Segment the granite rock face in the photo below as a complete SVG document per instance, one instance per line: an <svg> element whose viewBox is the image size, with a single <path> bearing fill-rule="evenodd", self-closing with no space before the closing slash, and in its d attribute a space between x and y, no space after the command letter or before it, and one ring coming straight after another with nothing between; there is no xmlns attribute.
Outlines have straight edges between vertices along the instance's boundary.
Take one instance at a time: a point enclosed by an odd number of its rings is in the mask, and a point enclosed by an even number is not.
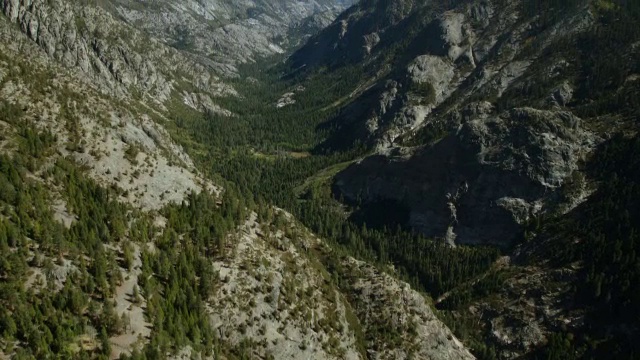
<svg viewBox="0 0 640 360"><path fill-rule="evenodd" d="M212 324L220 333L225 342L237 345L248 337L256 341L256 353L269 354L277 359L294 358L331 359L438 359L461 360L474 359L470 352L437 317L425 296L401 281L375 267L351 257L335 258L341 265L336 271L346 280L340 289L324 279L327 270L320 261L323 257L308 256L307 253L335 256L329 246L306 229L298 226L291 215L276 209L276 217L280 223L286 223L286 230L282 231L274 226L275 221L265 221L252 214L234 236L233 258L223 261L215 261L214 266L219 272L222 283L214 296L217 302L210 309ZM381 328L400 334L400 343L382 337ZM243 299L252 299L248 307Z"/></svg>
<svg viewBox="0 0 640 360"><path fill-rule="evenodd" d="M208 0L200 1L192 0L177 2L163 0L154 2L152 6L142 6L137 2L126 0L113 0L111 4L114 11L129 23L144 30L166 44L211 60L219 73L229 76L236 76L238 64L252 62L259 58L273 55L284 54L289 47L297 45L308 36L316 33L326 26L343 10L353 3L349 0L280 1L248 0L235 1L225 0Z"/></svg>
<svg viewBox="0 0 640 360"><path fill-rule="evenodd" d="M594 145L594 136L582 127L580 119L566 112L541 111L529 108L518 108L507 112L478 114L459 126L457 131L446 136L435 144L411 150L410 155L395 151L368 157L346 169L336 177L335 186L348 198L359 198L368 203L390 198L411 208L408 224L429 236L446 238L453 243L452 234L456 234L455 243L491 243L499 245L508 244L518 233L518 227L540 211L566 177L578 168L578 164Z"/></svg>
<svg viewBox="0 0 640 360"><path fill-rule="evenodd" d="M537 14L525 12L516 0L461 1L450 6L407 1L386 2L373 0L359 3L345 12L331 25L290 58L291 67L312 71L316 68L364 67L363 83L373 84L351 95L351 100L332 121L338 129L328 143L346 145L365 141L375 152L335 176L334 190L348 200L369 203L390 200L410 209L406 223L426 235L444 239L451 244L464 243L509 245L522 225L533 216L554 207L558 190L600 140L578 116L565 107L574 99L575 86L567 59L551 56L539 57L549 46L575 34L589 30L594 17L586 3L576 5L564 16L543 24ZM541 95L531 96L531 87L542 86ZM542 75L545 85L537 85Z"/></svg>
<svg viewBox="0 0 640 360"><path fill-rule="evenodd" d="M441 359L446 360L475 358L464 346L439 320L424 296L410 287L407 283L400 281L372 266L352 258L347 258L343 263L345 270L349 272L351 281L349 285L351 304L359 318L365 319L362 323L364 331L368 333L385 327L389 327L398 333L402 334L400 343L393 344L382 336L378 337L371 336L372 341L367 342L369 356L373 359Z"/></svg>
<svg viewBox="0 0 640 360"><path fill-rule="evenodd" d="M233 88L224 84L215 73L213 68L194 60L174 49L165 45L117 19L110 13L101 7L85 6L72 2L61 0L44 1L40 0L3 0L0 5L4 14L8 20L18 25L21 31L41 48L51 58L79 75L86 82L99 89L103 93L120 98L140 97L149 102L159 105L166 103L172 96L174 91L180 92L182 88L194 89L198 92L215 96L236 94Z"/></svg>
<svg viewBox="0 0 640 360"><path fill-rule="evenodd" d="M350 5L350 1L288 1L275 3L264 1L225 1L221 0L141 3L136 1L116 0L90 5L64 0L1 0L0 8L7 19L15 24L53 59L81 74L86 81L100 88L103 93L118 97L148 97L149 101L162 105L174 96L195 109L224 113L211 98L218 96L236 96L236 91L219 77L237 77L237 65L255 61L260 58L284 53L286 49L297 44L332 21L339 11Z"/></svg>
<svg viewBox="0 0 640 360"><path fill-rule="evenodd" d="M71 160L84 167L87 175L103 186L121 190L119 199L146 211L157 210L169 203L180 203L190 192L219 191L212 182L200 175L189 155L174 141L158 119L167 120L160 109L159 102L148 96L148 103L136 102L125 95L130 91L136 91L134 85L126 87L110 73L101 75L94 73L86 74L77 67L64 62L52 61L52 55L3 17L0 21L0 72L8 75L0 80L0 96L3 105L10 104L22 109L20 122L3 128L3 134L10 139L19 131L19 127L31 124L38 129L46 129L56 136L54 155L50 160L53 164L59 157ZM70 225L76 217L66 211L64 204L58 204L58 214L63 223ZM59 46L53 54L65 54L74 49ZM44 34L47 28L41 26L38 34Z"/></svg>

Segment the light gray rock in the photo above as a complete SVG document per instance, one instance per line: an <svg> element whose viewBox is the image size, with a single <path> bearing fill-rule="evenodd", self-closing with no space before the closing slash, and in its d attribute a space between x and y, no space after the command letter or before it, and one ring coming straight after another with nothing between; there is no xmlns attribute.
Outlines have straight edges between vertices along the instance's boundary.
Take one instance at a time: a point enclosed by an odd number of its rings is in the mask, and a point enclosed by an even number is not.
<svg viewBox="0 0 640 360"><path fill-rule="evenodd" d="M371 33L364 36L364 45L365 51L367 55L370 55L372 50L380 41L380 37L378 33L374 32L375 33Z"/></svg>
<svg viewBox="0 0 640 360"><path fill-rule="evenodd" d="M417 58L409 65L408 72L412 81L422 84L431 84L435 90L436 102L441 102L444 97L449 94L449 86L455 74L454 71L454 66L446 58L430 55L422 55Z"/></svg>
<svg viewBox="0 0 640 360"><path fill-rule="evenodd" d="M435 144L418 150L411 156L376 155L366 158L337 175L335 184L345 198L370 202L386 199L397 201L411 209L407 222L427 235L451 240L455 237L456 243L492 243L506 246L516 236L518 226L531 216L543 210L545 202L553 198L554 191L578 168L578 164L596 144L598 138L581 127L581 120L567 112L542 111L528 108L520 108L497 115L488 114L491 105L480 103L468 108L465 113L470 119L463 124L458 131L450 134Z"/></svg>
<svg viewBox="0 0 640 360"><path fill-rule="evenodd" d="M564 83L555 89L553 91L549 99L551 103L561 107L565 106L572 100L574 92L573 88L568 82L564 82Z"/></svg>
<svg viewBox="0 0 640 360"><path fill-rule="evenodd" d="M111 0L115 8L115 12L129 23L134 24L166 44L181 50L198 54L212 59L218 72L226 76L236 76L238 64L252 62L259 58L275 55L283 54L286 48L297 45L304 39L325 27L336 17L338 13L350 5L353 1L327 0L302 1L298 0L279 1L251 0L232 1L228 0L189 0L178 2L163 0L154 2L152 6L140 7L130 1L120 0Z"/></svg>
<svg viewBox="0 0 640 360"><path fill-rule="evenodd" d="M1 0L0 7L4 15L12 22L16 23L23 33L42 48L45 53L68 68L78 73L88 83L94 86L104 93L121 98L139 94L147 101L163 104L172 96L172 91L186 82L200 92L234 94L233 90L226 86L212 73L213 68L201 64L150 38L145 34L117 19L103 8L91 6L63 0L35 0L29 1Z"/></svg>
<svg viewBox="0 0 640 360"><path fill-rule="evenodd" d="M352 304L358 317L362 319L363 331L368 332L374 332L382 326L389 327L400 335L400 344L391 345L384 338L372 337L372 341L367 344L370 359L475 359L472 355L456 337L438 319L424 296L410 287L407 283L399 281L371 266L351 258L346 258L343 265L350 275L352 295Z"/></svg>

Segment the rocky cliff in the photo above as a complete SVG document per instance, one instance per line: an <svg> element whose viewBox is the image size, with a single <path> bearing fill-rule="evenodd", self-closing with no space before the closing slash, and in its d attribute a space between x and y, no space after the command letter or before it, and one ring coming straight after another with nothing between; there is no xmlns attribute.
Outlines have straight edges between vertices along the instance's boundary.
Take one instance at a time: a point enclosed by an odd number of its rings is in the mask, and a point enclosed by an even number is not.
<svg viewBox="0 0 640 360"><path fill-rule="evenodd" d="M115 0L108 5L119 16L132 25L145 31L170 46L199 55L210 60L220 73L230 76L238 75L236 65L269 56L283 54L288 49L297 45L307 37L319 31L331 22L342 10L351 5L351 1L318 0L312 1L230 1L226 0L186 1L179 4L169 1L161 1L148 5L126 0Z"/></svg>
<svg viewBox="0 0 640 360"><path fill-rule="evenodd" d="M350 9L289 59L291 67L302 73L328 67L334 71L349 67L361 72L361 86L355 89L331 123L336 130L324 146L337 148L365 141L375 152L336 176L335 190L349 200L372 203L390 199L410 208L407 224L427 235L446 239L450 243L488 243L510 245L520 226L533 216L556 209L560 188L601 139L602 131L597 130L605 112L594 111L595 103L603 100L596 95L606 88L619 93L630 93L636 85L633 57L637 55L637 47L630 43L620 44L621 60L615 75L627 80L593 83L593 72L593 62L606 63L602 58L582 61L583 56L590 56L587 43L600 28L608 26L602 21L606 10L588 1L576 1L565 3L496 1L458 1L446 6L409 1L392 2L364 1ZM613 117L629 112L629 103L606 113Z"/></svg>
<svg viewBox="0 0 640 360"><path fill-rule="evenodd" d="M90 4L67 1L6 1L0 3L5 16L0 16L0 160L2 193L0 197L0 286L0 358L45 357L52 353L65 358L124 358L140 356L175 359L225 357L348 359L381 358L473 359L468 350L435 315L428 298L395 277L365 263L337 253L284 211L262 206L258 215L237 204L240 200L233 197L240 223L203 225L223 211L232 192L208 178L177 140L176 124L188 116L201 116L198 109L230 115L214 103L217 98L236 95L236 91L217 77L218 68L190 52L179 50L161 35L158 40L121 19L108 4ZM301 12L282 23L292 28L275 28L303 33L329 18L322 12L295 26L293 20L327 8L321 4L304 2L286 10ZM203 216L185 229L179 214L190 207ZM190 250L195 243L210 243L220 241L215 254ZM23 322L24 316L42 305L40 314ZM325 261L341 266L330 273ZM170 278L181 280L183 286L170 285ZM393 311L378 311L393 303ZM175 12L193 15L187 8ZM167 275L179 268L180 276ZM252 48L256 55L269 55Z"/></svg>
<svg viewBox="0 0 640 360"><path fill-rule="evenodd" d="M288 59L293 73L313 80L316 75L355 73L353 86L334 102L335 115L322 129L329 129L329 138L315 150L322 152L366 147L365 153L331 178L334 199L342 199L356 222L396 228L398 224L450 245L497 245L507 255L494 263L491 270L441 296L435 303L459 324L455 332L476 339L485 346L479 357L508 359L553 357L559 354L600 357L633 357L634 346L621 345L638 329L636 322L617 310L635 302L627 295L614 296L615 290L601 290L609 284L623 287L606 270L618 263L615 247L634 242L632 233L613 230L627 226L625 220L608 215L606 203L620 211L623 219L636 208L610 194L631 191L618 179L624 171L611 165L632 163L636 157L628 150L616 157L608 153L638 136L640 33L635 30L639 12L636 4L623 1L456 1L439 4L417 1L371 1L355 5ZM625 279L636 275L628 269L615 271ZM596 176L593 168L608 168ZM604 339L600 349L594 338ZM637 175L628 181L637 184Z"/></svg>
<svg viewBox="0 0 640 360"><path fill-rule="evenodd" d="M350 3L341 1L309 2L256 2L195 1L178 4L159 2L144 4L133 1L92 2L7 0L0 3L4 15L54 59L82 74L82 78L100 87L102 92L119 97L137 96L162 105L173 97L198 109L225 113L215 105L214 97L236 95L235 90L223 82L218 76L237 76L236 64L253 62L258 59L282 53L333 20L337 13Z"/></svg>
<svg viewBox="0 0 640 360"><path fill-rule="evenodd" d="M214 188L211 183L200 176L192 161L181 146L177 145L159 121L164 118L159 97L154 99L148 94L145 101L130 101L123 96L136 89L136 85L129 85L118 79L117 71L94 72L92 67L86 74L77 63L64 61L65 55L77 50L88 61L96 61L105 67L94 52L84 53L84 43L80 42L69 47L54 46L51 54L44 48L4 19L0 24L1 50L0 90L6 122L10 114L18 119L6 132L6 136L20 132L22 127L31 126L52 132L57 138L56 155L72 159L88 167L89 173L103 185L121 189L123 201L129 201L144 209L158 209L170 202L180 202L188 192ZM171 82L167 82L159 75L150 77L148 83L143 82L136 84L142 90L148 85L155 91L162 92L160 83L171 89ZM54 42L56 37L49 37L47 26L38 26L39 39L49 39ZM135 69L140 69L133 66L121 71L131 74L131 81L137 81ZM160 110L153 110L148 104L158 106ZM61 57L60 63L51 59L57 56ZM29 13L24 13L24 18L29 18ZM121 96L121 100L111 96Z"/></svg>
<svg viewBox="0 0 640 360"><path fill-rule="evenodd" d="M594 136L582 127L581 120L568 112L535 110L531 108L517 108L505 113L492 113L489 103L484 105L489 107L487 112L461 124L458 129L432 144L416 148L385 149L381 154L367 157L338 174L335 179L335 185L346 198L375 202L384 199L391 199L412 209L406 223L428 236L442 238L449 243L506 245L519 234L519 227L544 210L547 204L554 201L553 189L559 188L565 179L578 169L578 163L594 146Z"/></svg>
<svg viewBox="0 0 640 360"><path fill-rule="evenodd" d="M211 98L216 96L233 95L236 91L219 80L212 67L192 59L187 55L165 45L133 27L117 19L101 7L65 1L26 1L6 0L0 6L6 18L17 25L20 30L49 56L77 74L79 79L99 89L102 93L121 98L130 97L137 97L154 104L164 106L170 99L194 96L200 100L194 106L216 110Z"/></svg>

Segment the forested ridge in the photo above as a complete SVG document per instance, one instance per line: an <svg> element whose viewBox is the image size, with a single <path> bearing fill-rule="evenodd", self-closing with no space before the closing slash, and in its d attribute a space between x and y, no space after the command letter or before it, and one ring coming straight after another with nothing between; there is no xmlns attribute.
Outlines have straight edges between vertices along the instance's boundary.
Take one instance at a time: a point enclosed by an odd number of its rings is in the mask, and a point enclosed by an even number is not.
<svg viewBox="0 0 640 360"><path fill-rule="evenodd" d="M209 193L192 194L181 204L168 205L158 212L167 222L159 227L152 216L120 201L121 189L102 187L88 177L83 166L61 156L52 164L46 159L54 153L55 135L22 121L23 110L4 101L0 104L0 118L16 128L16 150L0 156L0 351L17 359L75 358L84 359L108 359L111 352L110 338L124 332L131 320L116 315L112 299L117 287L123 283L122 270L131 268L137 248L142 269L132 297L139 307L144 301L144 319L151 327L148 344L123 359L163 359L188 346L198 354L249 360L252 351L241 346L232 348L221 342L209 321L206 306L218 281L210 260L227 257L231 233L253 212L268 213L273 205L286 210L335 249L332 255L318 255L336 287L348 291L338 260L348 255L371 263L403 279L433 299L451 293L438 307L441 316L479 359L498 358L487 332L468 318L456 316L457 311L498 291L511 274L494 268L497 259L511 250L488 247L452 247L416 233L388 212L402 212L401 207L381 205L373 210L358 202L347 203L332 191L332 176L372 150L358 141L334 148L325 141L345 129L332 121L361 79L376 75L357 65L300 74L281 64L274 67L261 63L241 67L242 78L232 83L242 96L215 99L233 114L200 113L179 102L171 103L166 118L156 118L193 157L198 167L225 189L219 198ZM637 135L619 134L606 141L584 165L586 178L598 185L598 190L569 214L534 219L520 240L525 245L538 241L546 247L534 253L529 261L549 261L554 268L580 263L577 281L571 287L572 307L585 312L585 326L577 332L558 327L545 345L531 352L530 359L614 358L634 359L640 352L634 340L640 331L638 234L640 219L640 141ZM581 35L549 49L579 57L580 87L573 106L577 114L592 121L595 128L606 126L602 118L621 107L630 110L621 115L624 131L637 127L638 90L628 86L621 94L610 91L624 85L628 74L639 71L638 63L607 56L640 37L632 26L638 17L637 2L628 1L624 7L604 10L598 33ZM524 94L506 92L496 105L500 110L526 105L526 98L543 96L551 85L541 82ZM73 218L68 227L57 219L50 205L62 201ZM418 144L434 140L447 129L429 129L416 140ZM283 108L275 107L282 93L294 90L295 103ZM557 1L540 1L542 9L555 8ZM425 97L433 96L431 89L419 89ZM85 339L87 334L95 334L96 342ZM76 146L80 139L71 139L70 145ZM381 336L395 336L380 329Z"/></svg>
<svg viewBox="0 0 640 360"><path fill-rule="evenodd" d="M224 106L239 115L236 122L211 114L204 116L198 114L182 115L178 133L188 133L210 148L199 147L201 164L215 175L220 176L236 184L240 193L251 201L273 203L290 211L308 227L326 239L341 252L385 266L392 263L398 274L415 286L435 298L463 283L481 277L481 281L472 283L471 298L485 297L500 288L509 274L491 271L487 272L500 253L497 249L472 247L449 248L438 241L424 238L401 226L390 228L361 219L349 218L348 213L358 213L359 204L346 205L333 196L329 177L350 162L366 154L367 147L353 143L349 150L329 151L317 146L339 128L328 128L321 124L337 115L330 105L354 89L349 86L360 77L372 76L363 69L351 67L314 75L305 82L306 89L295 93L296 103L282 109L275 108L278 97L294 85L298 79L287 79L291 82L273 81L283 75L282 67L265 71L258 67L244 70L260 81L240 91L250 95L242 102L232 99ZM577 68L589 75L577 74L590 81L583 83L575 105L581 116L590 117L609 113L615 110L609 106L613 101L626 101L624 108L633 109L634 91L614 95L598 102L591 102L595 91L608 87L615 88L616 84L606 79L618 79L636 70L625 65L611 66L604 50L575 56L586 58ZM560 359L581 357L596 358L613 349L620 358L633 358L634 351L624 345L626 334L601 335L595 326L585 330L583 334L568 334L559 329L546 346L531 356L538 358ZM637 36L630 25L634 12L620 12L608 8L603 10L602 31L568 40L579 44L580 51L602 46L619 50ZM586 272L584 285L576 284L576 299L582 299L587 286L599 286L598 298L616 298L601 288L612 281L600 269L610 269L618 260L590 243L580 258L563 258L563 264L579 259L590 264ZM464 319L448 317L446 307L443 314L456 333L466 340L480 358L494 359L496 353ZM617 297L620 302L613 308L634 309L638 307L629 292ZM608 164L614 170L625 155L618 153L605 158L593 159L593 163ZM499 102L498 106L507 108L519 105L510 99L522 99L523 94L507 94ZM628 240L620 240L620 246L611 246L607 240L601 245L611 250L629 246L629 232L612 237ZM562 242L554 244L563 249L553 255L561 259L564 253L577 251L575 247ZM624 210L623 198L606 196L612 207ZM588 301L574 306L592 308L592 314L603 314ZM607 217L606 227L617 227L621 219ZM547 51L574 49L569 45L557 44ZM593 213L585 218L596 217L602 205L593 205ZM468 301L454 299L460 303L448 305L448 309L455 309ZM611 43L610 39L620 39L621 34L627 34L624 41ZM579 226L572 224L563 228L569 233ZM634 282L627 279L620 286L624 289ZM622 261L629 266L634 263L626 255ZM183 114L185 109L177 105L174 113ZM616 15L618 20L613 27L607 24ZM610 315L602 315L611 325ZM625 270L620 272L632 276L633 272ZM624 65L634 63L620 59ZM581 223L580 229L590 228ZM596 233L607 232L601 228ZM296 157L299 152L307 155ZM590 177L599 177L591 172Z"/></svg>
<svg viewBox="0 0 640 360"><path fill-rule="evenodd" d="M598 190L589 200L566 217L550 221L544 227L544 232L559 239L543 252L556 264L578 262L584 265L572 290L571 296L576 305L586 310L586 328L577 334L570 334L571 341L564 340L568 334L563 334L563 341L553 344L547 352L548 356L565 356L577 348L586 352L586 358L596 359L606 357L625 359L632 359L638 356L640 349L632 339L639 330L640 318L640 290L636 285L640 279L639 239L640 209L637 201L640 197L640 157L640 137L636 136L629 138L619 135L604 144L595 155L589 170L600 183Z"/></svg>
<svg viewBox="0 0 640 360"><path fill-rule="evenodd" d="M281 67L271 73L248 71L263 82L246 90L257 98L268 99L250 110L252 116L239 116L238 124L230 124L211 114L207 121L196 117L183 130L200 129L192 134L213 147L200 158L206 168L238 185L239 191L254 201L274 203L290 211L308 227L322 236L343 252L385 266L392 263L397 272L415 286L435 298L467 282L473 285L460 295L459 288L442 308L444 316L459 336L466 340L480 358L495 359L496 353L471 323L447 314L474 299L486 297L499 289L510 275L502 271L488 271L500 253L497 249L463 247L452 249L432 239L426 239L401 226L387 226L348 216L359 211L360 204L346 205L331 192L330 175L367 153L367 147L355 143L347 150L319 152L317 145L337 130L321 125L337 113L325 109L349 92L354 78L367 76L367 70L349 66L323 76L315 74L305 82L306 90L295 94L297 102L289 108L279 109L274 106L279 95L291 87L261 89L261 85L271 84ZM627 158L634 159L635 150L630 147L627 152L607 150L607 156L598 155L588 163L608 169L588 172L586 176L604 186L580 210L582 220L576 223L571 216L553 216L537 220L531 232L552 228L550 224L563 224L539 235L539 242L546 236L555 239L549 243L558 267L579 261L587 265L575 287L575 309L586 309L588 321L595 322L578 333L568 333L562 329L550 337L546 346L532 353L531 357L543 359L598 358L612 352L619 358L633 358L637 351L628 345L628 333L602 330L623 323L633 334L638 328L637 319L631 315L639 305L633 294L635 255L632 226L638 218L628 200L633 198L633 178L628 175L621 177ZM576 61L577 77L582 80L572 107L582 117L593 120L596 129L620 108L626 109L621 119L624 130L637 126L637 91L632 87L624 87L625 77L637 71L637 63L621 57L611 61L609 54L622 51L639 36L633 24L637 16L637 4L629 2L612 6L602 2L595 5L601 15L596 31L568 38L549 47L544 51L564 54ZM528 95L506 93L498 102L498 107L505 109L526 105L527 96L535 97L545 96L548 85L543 82ZM246 115L247 107L227 105L228 109ZM576 228L588 239L575 246ZM616 138L606 148L618 148L626 141ZM242 129L225 137L228 125ZM559 5L545 2L539 6L554 10ZM261 121L263 115L271 121L266 128ZM234 151L225 150L223 144L234 144ZM606 92L622 85L624 92ZM291 154L299 152L311 155L298 158ZM578 3L562 4L570 8ZM209 132L200 131L211 125ZM277 139L274 143L262 139Z"/></svg>
<svg viewBox="0 0 640 360"><path fill-rule="evenodd" d="M173 205L164 209L169 228L158 238L158 229L150 216L118 201L118 191L105 189L86 177L82 167L61 158L53 166L44 168L38 159L51 145L51 134L26 127L19 140L24 146L11 157L0 155L1 215L0 222L0 329L2 350L14 359L77 358L108 359L111 353L110 337L122 333L130 320L115 313L112 297L116 289L123 281L120 268L130 268L133 261L132 244L143 246L153 240L160 251L141 253L143 275L133 296L147 298L145 315L153 326L150 344L143 353L134 352L132 358L158 359L186 345L205 353L222 348L215 341L204 306L215 280L209 259L223 253L225 235L246 217L246 207L235 198L231 188L220 201L209 194L192 195L188 205ZM55 219L51 207L59 195L75 218L68 228ZM49 188L30 177L31 171L40 173L49 184ZM83 337L93 332L97 334L98 344Z"/></svg>
<svg viewBox="0 0 640 360"><path fill-rule="evenodd" d="M3 103L1 109L6 118L19 131L6 137L18 145L11 155L0 158L2 215L0 225L0 303L0 344L2 352L16 359L62 358L105 359L112 353L112 338L124 333L131 325L129 317L117 315L113 299L117 290L126 280L122 274L132 270L138 248L142 271L131 296L133 306L143 307L145 320L151 328L147 345L122 358L142 359L162 359L188 346L196 353L206 355L216 354L241 359L251 357L251 348L230 348L221 343L210 325L206 307L217 279L211 267L211 259L225 258L229 233L245 220L250 210L263 214L272 205L281 206L299 216L303 223L334 245L339 256L350 255L377 263L384 268L390 264L398 264L398 273L418 287L439 294L455 284L481 273L497 255L497 250L464 248L454 250L402 229L390 229L347 221L339 203L332 197L327 179L302 186L319 171L349 162L365 151L361 146L343 153L310 155L324 135L303 122L306 131L281 132L306 114L311 114L346 92L336 85L322 102L312 96L299 98L300 105L290 111L276 113L272 90L266 90L254 108L278 120L282 126L263 127L267 142L257 144L243 132L222 132L211 124L221 125L223 119L215 120L212 114L201 114L177 104L171 111L174 133L224 188L221 199L205 192L191 196L182 204L169 205L159 212L167 222L160 228L152 215L120 201L125 192L117 187L104 188L87 176L85 167L60 156L52 165L49 156L54 156L56 138L47 130L37 129L24 120L22 108ZM50 206L56 203L64 204L68 225L61 222ZM264 118L256 116L244 118L246 129ZM325 258L327 269L340 263L333 255ZM208 142L209 138L233 140L235 144ZM70 148L82 142L78 139L69 139ZM336 272L333 280L339 288L342 281ZM324 117L310 117L319 125ZM326 82L318 81L317 86L326 88ZM316 103L306 110L307 102Z"/></svg>

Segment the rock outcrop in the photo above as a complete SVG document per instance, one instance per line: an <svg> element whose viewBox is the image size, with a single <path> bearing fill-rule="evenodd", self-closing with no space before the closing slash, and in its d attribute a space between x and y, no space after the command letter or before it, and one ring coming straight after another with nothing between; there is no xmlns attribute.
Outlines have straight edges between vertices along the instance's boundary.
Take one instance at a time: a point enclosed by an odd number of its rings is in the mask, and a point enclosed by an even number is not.
<svg viewBox="0 0 640 360"><path fill-rule="evenodd" d="M379 1L362 2L345 12L330 26L292 56L289 61L292 68L312 73L317 68L337 69L356 64L370 70L363 71L363 90L355 90L347 104L331 122L338 129L326 143L337 148L365 141L375 152L336 176L334 189L348 200L370 203L391 199L411 208L407 224L427 235L445 239L451 243L488 243L509 245L521 225L534 215L555 207L556 191L574 171L599 140L567 106L575 99L575 86L568 70L572 65L560 56L539 57L545 50L589 28L595 22L589 6L579 3L566 8L567 16L541 19L516 1L465 1L450 6L401 1L391 3Z"/></svg>
<svg viewBox="0 0 640 360"><path fill-rule="evenodd" d="M86 167L89 174L102 185L119 189L121 199L145 210L156 210L171 202L179 203L192 191L213 191L216 187L201 176L182 147L174 142L158 120L168 121L161 112L145 106L145 102L124 99L117 101L110 97L111 91L126 93L138 86L141 90L150 85L149 95L157 91L161 93L162 84L171 87L171 83L160 80L162 76L152 77L156 82L129 86L114 77L117 72L100 73L90 69L87 74L76 64L63 61L59 64L50 60L59 56L63 58L72 52L83 48L82 40L74 43L77 47L53 46L56 50L51 53L37 41L50 31L45 25L39 26L38 37L26 36L4 19L0 24L0 73L11 74L0 81L0 92L3 102L25 110L20 113L21 121L52 132L57 138L56 148L59 155L71 159ZM14 19L25 19L35 16L24 8L20 8L23 14ZM47 21L57 24L53 19L57 11L53 6ZM38 12L44 4L37 3L27 9ZM91 50L87 55L91 61L100 61ZM18 130L12 128L3 130L8 136ZM158 106L158 97L147 102ZM125 69L136 75L135 67Z"/></svg>
<svg viewBox="0 0 640 360"><path fill-rule="evenodd" d="M361 320L363 327L363 331L376 340L368 342L369 353L373 359L475 359L464 346L440 321L433 312L426 298L421 294L413 289L406 283L400 281L368 264L348 257L344 262L344 268L349 275L350 285L350 291L348 295L357 315ZM379 329L384 328L397 337L374 333Z"/></svg>
<svg viewBox="0 0 640 360"><path fill-rule="evenodd" d="M249 337L254 343L254 353L279 359L296 358L331 359L474 359L470 353L435 315L426 298L407 284L367 264L349 257L340 258L321 240L294 221L292 215L277 209L273 220L259 219L254 213L239 229L227 251L231 256L214 263L220 282L209 308L213 325L224 340L236 345ZM341 264L331 275L321 260L331 258ZM336 287L330 277L342 277L344 286ZM396 335L387 337L381 330Z"/></svg>
<svg viewBox="0 0 640 360"><path fill-rule="evenodd" d="M451 133L434 144L411 150L408 156L397 151L365 158L337 175L335 185L342 195L351 199L361 199L364 203L392 199L411 208L408 224L429 236L445 238L452 231L457 235L455 243L481 243L508 244L518 235L518 227L543 210L544 205L555 198L554 192L578 167L579 162L586 156L595 144L595 136L582 127L580 119L567 112L542 111L529 108L519 108L503 113L480 113L466 120L455 133Z"/></svg>
<svg viewBox="0 0 640 360"><path fill-rule="evenodd" d="M327 25L343 10L353 2L349 1L325 0L303 1L295 0L274 2L261 0L253 1L206 0L202 1L190 0L177 3L170 1L158 1L148 6L140 6L129 1L113 0L112 5L115 12L129 23L143 29L154 37L171 46L212 60L211 65L221 74L228 76L237 76L237 64L252 62L259 58L286 53L285 49L299 44L303 39L319 31Z"/></svg>
<svg viewBox="0 0 640 360"><path fill-rule="evenodd" d="M161 105L167 102L172 97L174 90L189 88L211 95L233 95L236 91L223 83L205 63L195 61L121 21L101 7L87 5L61 0L48 1L40 0L27 1L3 0L0 5L5 16L19 27L21 31L41 48L51 58L77 73L81 79L109 95L119 97L141 97L146 100Z"/></svg>

